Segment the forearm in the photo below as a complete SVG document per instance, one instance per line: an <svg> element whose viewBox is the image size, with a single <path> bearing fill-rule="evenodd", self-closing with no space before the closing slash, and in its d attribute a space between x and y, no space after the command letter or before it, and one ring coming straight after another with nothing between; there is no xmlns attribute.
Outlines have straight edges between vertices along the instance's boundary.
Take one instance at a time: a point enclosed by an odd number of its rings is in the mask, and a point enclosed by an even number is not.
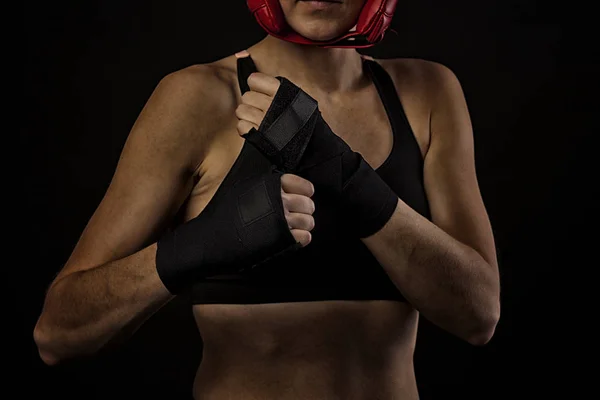
<svg viewBox="0 0 600 400"><path fill-rule="evenodd" d="M391 220L377 233L362 240L383 267L391 279L410 303L429 320L449 332L474 344L481 344L487 342L493 333L500 312L499 299L499 278L497 268L486 261L477 251L455 239L413 210L400 200Z"/></svg>
<svg viewBox="0 0 600 400"><path fill-rule="evenodd" d="M66 276L52 285L47 294L43 310L35 329L34 336L42 357L46 363L53 364L64 359L96 352L112 340L133 334L148 318L174 297L163 286L157 274L155 265L156 243L128 257L87 270L76 272Z"/></svg>

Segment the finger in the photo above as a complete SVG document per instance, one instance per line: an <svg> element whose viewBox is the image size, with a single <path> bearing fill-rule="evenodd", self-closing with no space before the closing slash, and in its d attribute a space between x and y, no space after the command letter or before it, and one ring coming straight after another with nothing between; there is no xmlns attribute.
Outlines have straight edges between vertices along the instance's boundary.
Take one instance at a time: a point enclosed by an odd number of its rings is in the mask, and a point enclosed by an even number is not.
<svg viewBox="0 0 600 400"><path fill-rule="evenodd" d="M272 102L272 97L265 95L267 94L257 92L250 90L242 95L242 104L246 104L254 107L266 113L270 107Z"/></svg>
<svg viewBox="0 0 600 400"><path fill-rule="evenodd" d="M289 213L286 217L287 222L290 229L298 229L302 230L311 231L314 227L315 223L314 216L301 213Z"/></svg>
<svg viewBox="0 0 600 400"><path fill-rule="evenodd" d="M252 123L245 120L239 120L237 124L237 129L240 135L244 135L248 133L252 128L258 129L258 126Z"/></svg>
<svg viewBox="0 0 600 400"><path fill-rule="evenodd" d="M236 109L235 114L237 118L241 120L245 120L259 127L264 117L264 112L252 106L245 104L240 104Z"/></svg>
<svg viewBox="0 0 600 400"><path fill-rule="evenodd" d="M235 57L238 58L242 58L250 56L250 54L247 50L243 50L235 54Z"/></svg>
<svg viewBox="0 0 600 400"><path fill-rule="evenodd" d="M310 215L314 213L315 209L315 205L313 200L308 197L301 195L287 193L283 192L282 197L284 209L289 212L302 213Z"/></svg>
<svg viewBox="0 0 600 400"><path fill-rule="evenodd" d="M299 243L304 247L310 243L311 241L312 236L311 236L310 232L304 230L292 229L291 232L297 243L298 242Z"/></svg>
<svg viewBox="0 0 600 400"><path fill-rule="evenodd" d="M279 80L271 76L258 72L253 72L248 78L247 82L251 90L254 91L265 94L269 96L274 97L276 93L279 88L280 84Z"/></svg>
<svg viewBox="0 0 600 400"><path fill-rule="evenodd" d="M282 190L287 193L293 193L311 197L314 195L314 185L309 181L297 175L291 174L283 174L281 178L281 182Z"/></svg>

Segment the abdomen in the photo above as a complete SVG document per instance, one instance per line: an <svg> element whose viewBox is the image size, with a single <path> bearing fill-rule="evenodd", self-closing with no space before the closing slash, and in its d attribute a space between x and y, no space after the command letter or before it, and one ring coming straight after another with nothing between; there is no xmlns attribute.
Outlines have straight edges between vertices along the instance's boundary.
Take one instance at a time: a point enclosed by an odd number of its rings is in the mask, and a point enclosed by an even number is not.
<svg viewBox="0 0 600 400"><path fill-rule="evenodd" d="M405 302L379 301L339 301L237 305L194 305L194 315L204 343L203 358L195 381L194 394L197 399L307 399L418 399L412 362L417 330L418 313Z"/></svg>

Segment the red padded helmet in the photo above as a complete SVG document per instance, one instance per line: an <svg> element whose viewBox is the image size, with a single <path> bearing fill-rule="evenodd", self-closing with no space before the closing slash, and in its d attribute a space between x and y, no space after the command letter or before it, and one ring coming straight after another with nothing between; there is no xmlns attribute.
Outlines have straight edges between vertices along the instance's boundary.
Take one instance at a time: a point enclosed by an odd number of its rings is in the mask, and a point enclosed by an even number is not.
<svg viewBox="0 0 600 400"><path fill-rule="evenodd" d="M302 44L312 44L325 47L363 48L372 46L382 39L391 22L398 0L366 0L358 19L355 29L337 38L326 41L314 41L306 38L295 32L287 23L280 5L279 0L247 0L248 7L260 25L272 36L291 42Z"/></svg>

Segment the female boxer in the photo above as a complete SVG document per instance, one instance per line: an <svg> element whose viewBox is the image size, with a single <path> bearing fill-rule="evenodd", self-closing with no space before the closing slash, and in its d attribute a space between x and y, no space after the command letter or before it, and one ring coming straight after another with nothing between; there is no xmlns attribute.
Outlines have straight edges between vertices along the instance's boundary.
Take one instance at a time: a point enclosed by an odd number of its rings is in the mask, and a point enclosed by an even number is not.
<svg viewBox="0 0 600 400"><path fill-rule="evenodd" d="M110 186L68 261L51 286L34 334L43 360L52 365L68 358L95 352L118 337L127 336L177 294L189 296L205 348L193 389L196 399L418 399L413 360L419 314L470 344L483 345L492 337L499 315L499 278L492 230L478 187L474 163L473 136L467 107L459 82L450 69L432 62L410 59L373 60L361 57L355 49L381 41L392 17L397 1L375 0L248 0L249 9L269 35L247 50L209 64L191 66L163 78L132 128Z"/></svg>

